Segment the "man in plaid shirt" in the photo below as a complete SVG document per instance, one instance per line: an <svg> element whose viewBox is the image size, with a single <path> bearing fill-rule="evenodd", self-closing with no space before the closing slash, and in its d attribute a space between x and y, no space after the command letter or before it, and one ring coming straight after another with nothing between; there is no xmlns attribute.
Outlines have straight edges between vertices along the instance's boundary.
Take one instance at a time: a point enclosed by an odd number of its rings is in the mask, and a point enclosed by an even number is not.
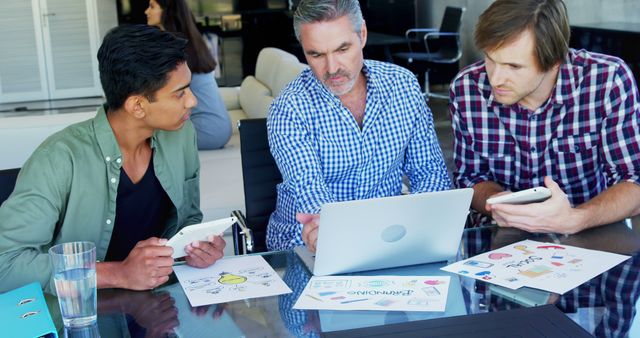
<svg viewBox="0 0 640 338"><path fill-rule="evenodd" d="M454 135L454 184L458 187L473 187L475 193L472 204L476 226L491 217L501 226L517 227L531 232L550 232L570 234L592 227L617 221L640 213L640 107L637 88L630 70L623 61L615 57L568 48L570 30L565 4L560 0L497 0L480 16L475 33L476 46L484 52L484 60L471 65L459 73L452 83L450 94L450 105ZM552 197L544 202L519 205L498 204L487 205L488 197L544 185L552 191Z"/></svg>
<svg viewBox="0 0 640 338"><path fill-rule="evenodd" d="M362 50L366 42L367 32L357 0L309 0L300 2L294 16L294 29L304 51L309 67L290 83L272 103L267 121L270 148L284 181L278 185L277 206L270 219L267 231L267 247L271 250L282 250L305 244L310 250L315 251L319 220L318 212L324 203L400 195L403 175L407 175L412 193L449 189L451 184L433 125L433 119L415 78L409 71L396 65L364 59Z"/></svg>

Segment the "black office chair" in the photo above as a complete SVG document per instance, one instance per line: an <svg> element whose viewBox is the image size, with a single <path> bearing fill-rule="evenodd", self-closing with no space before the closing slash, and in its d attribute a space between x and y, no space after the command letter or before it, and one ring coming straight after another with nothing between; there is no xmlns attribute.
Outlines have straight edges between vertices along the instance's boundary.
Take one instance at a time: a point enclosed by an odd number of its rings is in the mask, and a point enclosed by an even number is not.
<svg viewBox="0 0 640 338"><path fill-rule="evenodd" d="M277 193L276 186L282 181L282 177L269 149L266 124L266 119L246 119L239 121L238 126L241 143L240 147L245 201L246 217L239 211L233 211L232 216L238 217L238 222L233 225L233 233L235 255L268 251L266 245L266 230L269 218L276 206Z"/></svg>
<svg viewBox="0 0 640 338"><path fill-rule="evenodd" d="M448 94L431 93L429 86L429 70L442 71L446 68L453 68L453 76L457 71L457 65L462 55L462 51L460 33L462 18L465 8L447 6L444 13L441 24L440 29L428 28L415 28L407 30L405 34L409 48L409 52L395 53L393 56L394 62L411 70L420 79L422 78L424 84L425 98L431 97L445 99L449 98Z"/></svg>
<svg viewBox="0 0 640 338"><path fill-rule="evenodd" d="M13 169L8 169L0 170L0 206L10 195L14 189L17 178L20 168Z"/></svg>

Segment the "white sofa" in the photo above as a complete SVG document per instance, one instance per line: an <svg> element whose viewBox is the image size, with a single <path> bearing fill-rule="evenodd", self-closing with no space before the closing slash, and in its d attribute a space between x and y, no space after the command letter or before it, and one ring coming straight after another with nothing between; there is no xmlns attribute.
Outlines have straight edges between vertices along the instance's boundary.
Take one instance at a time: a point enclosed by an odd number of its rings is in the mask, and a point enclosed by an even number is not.
<svg viewBox="0 0 640 338"><path fill-rule="evenodd" d="M239 144L236 126L238 119L266 117L270 103L280 92L306 65L299 63L295 56L275 48L266 48L259 53L256 68L256 75L247 77L238 88L220 88L224 101L234 125L234 135L223 149L199 151L201 166L201 208L204 214L204 220L210 220L229 216L232 210L244 210L244 199ZM95 114L94 110L85 112L44 115L31 115L0 118L0 169L16 168L21 166L40 143L51 134L71 124L92 118Z"/></svg>
<svg viewBox="0 0 640 338"><path fill-rule="evenodd" d="M261 50L258 56L256 66L255 76L249 76L245 78L239 87L227 88L219 88L229 113L233 127L234 133L237 133L237 121L246 118L262 118L266 117L270 105L275 96L304 69L306 65L299 62L297 58L291 54L276 48L268 47Z"/></svg>

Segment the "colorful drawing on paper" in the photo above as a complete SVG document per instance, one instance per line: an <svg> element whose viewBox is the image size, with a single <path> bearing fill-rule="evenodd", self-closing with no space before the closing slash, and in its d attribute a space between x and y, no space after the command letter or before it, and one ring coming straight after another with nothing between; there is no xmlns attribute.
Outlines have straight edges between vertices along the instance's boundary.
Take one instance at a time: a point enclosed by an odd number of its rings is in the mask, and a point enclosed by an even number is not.
<svg viewBox="0 0 640 338"><path fill-rule="evenodd" d="M437 285L444 284L445 282L441 280L426 280L425 279L424 284L431 285Z"/></svg>
<svg viewBox="0 0 640 338"><path fill-rule="evenodd" d="M549 249L560 250L564 250L565 248L561 246L555 245L540 245L542 246L537 246L538 249Z"/></svg>
<svg viewBox="0 0 640 338"><path fill-rule="evenodd" d="M474 260L469 260L464 263L464 264L469 266L481 268L489 268L493 266L494 264L491 263Z"/></svg>
<svg viewBox="0 0 640 338"><path fill-rule="evenodd" d="M514 249L522 251L522 253L527 254L525 255L530 255L534 253L533 251L527 250L527 246L525 245L516 245L515 244Z"/></svg>
<svg viewBox="0 0 640 338"><path fill-rule="evenodd" d="M405 287L411 287L415 286L418 282L418 280L416 279L408 281L407 281L402 284ZM424 282L427 283L427 281Z"/></svg>
<svg viewBox="0 0 640 338"><path fill-rule="evenodd" d="M235 300L268 296L292 292L261 256L244 256L224 259L205 269L199 269L184 265L173 268L192 306L198 306L226 302Z"/></svg>
<svg viewBox="0 0 640 338"><path fill-rule="evenodd" d="M520 271L519 274L523 275L530 278L536 278L541 276L545 274L552 273L553 269L549 267L541 265L537 265L530 268L528 270Z"/></svg>
<svg viewBox="0 0 640 338"><path fill-rule="evenodd" d="M436 287L430 286L431 287L426 287L422 288L422 291L428 296L432 297L436 297L440 295L440 293Z"/></svg>
<svg viewBox="0 0 640 338"><path fill-rule="evenodd" d="M500 260L506 258L512 257L512 255L507 253L493 253L488 256L488 258L494 260Z"/></svg>
<svg viewBox="0 0 640 338"><path fill-rule="evenodd" d="M444 311L450 282L450 276L436 276L432 277L418 276L327 276L323 277L312 277L294 306L297 309L355 310L415 311Z"/></svg>
<svg viewBox="0 0 640 338"><path fill-rule="evenodd" d="M225 271L219 273L218 276L209 276L200 278L184 280L185 290L192 291L201 290L210 294L218 294L224 291L235 292L244 292L248 288L247 284L252 284L266 286L270 286L274 279L275 271L264 271L265 267L260 267L247 270L238 271L237 274Z"/></svg>
<svg viewBox="0 0 640 338"><path fill-rule="evenodd" d="M583 283L629 258L627 256L551 243L545 243L528 240L519 242L454 263L443 268L443 270L510 288L515 289L525 286L536 288L562 294Z"/></svg>

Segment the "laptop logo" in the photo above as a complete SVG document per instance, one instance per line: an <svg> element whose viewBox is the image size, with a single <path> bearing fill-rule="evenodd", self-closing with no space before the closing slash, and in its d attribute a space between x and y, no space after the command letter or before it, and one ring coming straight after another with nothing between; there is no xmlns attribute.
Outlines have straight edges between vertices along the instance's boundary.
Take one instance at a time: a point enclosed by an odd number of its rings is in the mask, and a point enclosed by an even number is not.
<svg viewBox="0 0 640 338"><path fill-rule="evenodd" d="M395 224L397 225L393 225L389 226L382 231L381 236L382 240L389 243L398 241L403 238L406 234L406 229L403 225Z"/></svg>

